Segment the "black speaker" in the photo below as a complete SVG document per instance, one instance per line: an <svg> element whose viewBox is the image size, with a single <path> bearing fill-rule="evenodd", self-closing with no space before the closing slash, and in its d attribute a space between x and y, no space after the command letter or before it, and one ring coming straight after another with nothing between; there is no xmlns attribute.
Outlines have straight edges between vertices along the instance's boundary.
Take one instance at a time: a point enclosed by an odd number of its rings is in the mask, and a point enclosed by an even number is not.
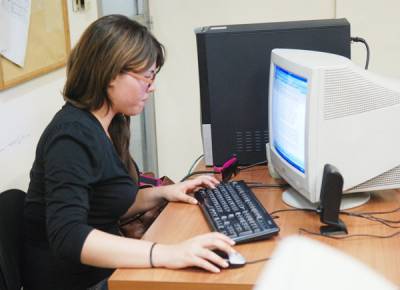
<svg viewBox="0 0 400 290"><path fill-rule="evenodd" d="M320 218L321 222L327 224L326 226L321 226L320 230L321 234L327 235L340 234L348 233L347 229L344 223L339 219L340 207L343 190L343 177L333 165L327 164L324 167L323 177L322 181L320 197Z"/></svg>

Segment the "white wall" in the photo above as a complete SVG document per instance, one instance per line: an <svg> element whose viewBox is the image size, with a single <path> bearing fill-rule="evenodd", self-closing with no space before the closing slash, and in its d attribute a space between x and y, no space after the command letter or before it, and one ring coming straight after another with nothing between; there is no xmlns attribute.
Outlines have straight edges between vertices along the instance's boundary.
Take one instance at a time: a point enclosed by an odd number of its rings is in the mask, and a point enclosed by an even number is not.
<svg viewBox="0 0 400 290"><path fill-rule="evenodd" d="M12 88L0 92L0 192L6 189L15 188L26 190L29 182L29 173L34 157L36 145L41 133L54 114L64 104L61 93L65 80L65 69L60 69ZM89 0L89 6L87 11L76 13L72 12L71 1L67 1L69 6L68 8L71 38L71 42L74 44L83 30L93 21L97 18L97 5L96 0Z"/></svg>
<svg viewBox="0 0 400 290"><path fill-rule="evenodd" d="M400 7L400 1L396 0L364 1L362 0L337 0L337 18L346 17L351 24L351 28L352 36L358 36L366 39L371 49L371 55L369 69L370 70L388 77L396 78L400 78L400 19L399 15ZM352 60L364 67L366 54L363 44L352 44Z"/></svg>
<svg viewBox="0 0 400 290"><path fill-rule="evenodd" d="M200 128L200 105L196 46L194 28L202 26L225 24L266 22L292 20L335 18L335 0L305 0L301 1L289 0L205 0L199 1L177 0L151 0L150 5L150 12L154 24L153 29L154 33L167 48L167 62L157 78L155 97L156 110L157 142L159 167L160 175L167 175L177 180L184 176L191 164L202 152Z"/></svg>

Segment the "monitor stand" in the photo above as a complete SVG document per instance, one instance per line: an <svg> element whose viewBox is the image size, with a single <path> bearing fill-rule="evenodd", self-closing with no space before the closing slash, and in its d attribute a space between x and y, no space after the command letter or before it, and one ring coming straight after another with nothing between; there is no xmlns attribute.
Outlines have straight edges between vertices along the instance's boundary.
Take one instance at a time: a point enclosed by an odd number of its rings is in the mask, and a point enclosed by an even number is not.
<svg viewBox="0 0 400 290"><path fill-rule="evenodd" d="M319 203L312 203L304 197L301 194L291 187L289 187L283 192L282 197L283 201L288 205L295 208L312 209L316 209L319 207ZM371 194L368 192L363 192L359 193L352 193L343 195L340 208L342 210L358 207L368 202L370 198Z"/></svg>

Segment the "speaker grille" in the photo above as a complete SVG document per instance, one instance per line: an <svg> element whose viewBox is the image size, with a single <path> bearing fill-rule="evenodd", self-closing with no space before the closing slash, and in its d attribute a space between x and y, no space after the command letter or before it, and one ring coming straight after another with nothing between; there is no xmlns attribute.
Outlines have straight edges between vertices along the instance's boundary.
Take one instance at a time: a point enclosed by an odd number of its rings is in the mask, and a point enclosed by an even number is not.
<svg viewBox="0 0 400 290"><path fill-rule="evenodd" d="M260 152L265 151L265 144L268 143L269 135L267 130L257 130L253 131L235 131L235 152L239 153L244 152Z"/></svg>
<svg viewBox="0 0 400 290"><path fill-rule="evenodd" d="M352 188L347 191L355 191L355 190L359 191L363 189L373 188L377 187L395 185L400 184L400 166L398 166L394 168L371 179Z"/></svg>
<svg viewBox="0 0 400 290"><path fill-rule="evenodd" d="M367 79L360 75L358 75L348 68L331 70L325 72L325 92L324 115L325 120L333 119L365 112L400 104L400 95L396 92L373 83Z"/></svg>

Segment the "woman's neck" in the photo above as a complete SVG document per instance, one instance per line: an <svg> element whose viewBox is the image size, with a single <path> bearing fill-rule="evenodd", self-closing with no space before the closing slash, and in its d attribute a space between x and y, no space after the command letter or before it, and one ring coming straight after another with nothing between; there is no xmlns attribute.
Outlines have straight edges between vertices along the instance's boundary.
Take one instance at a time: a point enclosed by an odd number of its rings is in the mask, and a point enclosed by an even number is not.
<svg viewBox="0 0 400 290"><path fill-rule="evenodd" d="M110 139L110 136L108 132L108 129L110 125L113 118L114 118L115 114L112 109L107 104L103 104L103 106L99 109L91 112L101 124L107 135Z"/></svg>

